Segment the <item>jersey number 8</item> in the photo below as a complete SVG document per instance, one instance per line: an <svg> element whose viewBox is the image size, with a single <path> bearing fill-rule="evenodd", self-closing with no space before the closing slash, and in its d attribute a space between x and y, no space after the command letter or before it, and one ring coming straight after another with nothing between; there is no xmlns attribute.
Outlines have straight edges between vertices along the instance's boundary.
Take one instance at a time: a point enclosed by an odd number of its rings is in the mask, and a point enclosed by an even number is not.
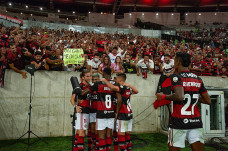
<svg viewBox="0 0 228 151"><path fill-rule="evenodd" d="M111 108L111 95L106 95L105 98L105 105L107 109Z"/></svg>

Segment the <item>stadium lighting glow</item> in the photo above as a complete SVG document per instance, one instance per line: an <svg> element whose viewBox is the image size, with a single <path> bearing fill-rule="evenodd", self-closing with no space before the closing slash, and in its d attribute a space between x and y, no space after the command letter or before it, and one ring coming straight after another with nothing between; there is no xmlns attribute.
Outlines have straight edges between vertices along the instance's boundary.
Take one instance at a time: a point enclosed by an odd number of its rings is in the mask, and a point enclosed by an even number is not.
<svg viewBox="0 0 228 151"><path fill-rule="evenodd" d="M217 13L214 14L217 15Z"/></svg>
<svg viewBox="0 0 228 151"><path fill-rule="evenodd" d="M6 14L8 12L6 9Z"/></svg>
<svg viewBox="0 0 228 151"><path fill-rule="evenodd" d="M21 16L23 14L21 11Z"/></svg>
<svg viewBox="0 0 228 151"><path fill-rule="evenodd" d="M144 13L141 14L144 16Z"/></svg>
<svg viewBox="0 0 228 151"><path fill-rule="evenodd" d="M156 13L156 17L157 16L160 14Z"/></svg>
<svg viewBox="0 0 228 151"><path fill-rule="evenodd" d="M75 14L75 11L73 11L73 14Z"/></svg>
<svg viewBox="0 0 228 151"><path fill-rule="evenodd" d="M171 15L173 16L175 14L172 13Z"/></svg>
<svg viewBox="0 0 228 151"><path fill-rule="evenodd" d="M29 14L32 16L34 14Z"/></svg>
<svg viewBox="0 0 228 151"><path fill-rule="evenodd" d="M100 13L103 14L103 12Z"/></svg>
<svg viewBox="0 0 228 151"><path fill-rule="evenodd" d="M68 21L68 18L67 19Z"/></svg>
<svg viewBox="0 0 228 151"><path fill-rule="evenodd" d="M58 13L60 13L60 10L58 10Z"/></svg>
<svg viewBox="0 0 228 151"><path fill-rule="evenodd" d="M40 10L42 11L43 9L41 6Z"/></svg>
<svg viewBox="0 0 228 151"><path fill-rule="evenodd" d="M28 5L26 5L26 8L28 8Z"/></svg>
<svg viewBox="0 0 228 151"><path fill-rule="evenodd" d="M12 6L12 3L10 1L9 6Z"/></svg>
<svg viewBox="0 0 228 151"><path fill-rule="evenodd" d="M189 13L184 14L187 16L188 14Z"/></svg>
<svg viewBox="0 0 228 151"><path fill-rule="evenodd" d="M131 16L133 14L130 13L129 15Z"/></svg>
<svg viewBox="0 0 228 151"><path fill-rule="evenodd" d="M112 14L115 15L115 13Z"/></svg>
<svg viewBox="0 0 228 151"><path fill-rule="evenodd" d="M92 13L90 11L87 13Z"/></svg>
<svg viewBox="0 0 228 151"><path fill-rule="evenodd" d="M201 14L202 13L199 13L199 17Z"/></svg>

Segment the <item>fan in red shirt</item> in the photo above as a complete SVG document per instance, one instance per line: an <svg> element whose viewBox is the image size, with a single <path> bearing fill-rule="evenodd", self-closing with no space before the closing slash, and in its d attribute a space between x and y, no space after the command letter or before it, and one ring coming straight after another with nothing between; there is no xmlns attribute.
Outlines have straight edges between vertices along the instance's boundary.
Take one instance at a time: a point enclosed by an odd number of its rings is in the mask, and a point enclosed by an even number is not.
<svg viewBox="0 0 228 151"><path fill-rule="evenodd" d="M200 54L197 54L195 57L194 61L193 59L190 67L191 72L192 72L198 76L201 76L202 69L202 65L201 56Z"/></svg>
<svg viewBox="0 0 228 151"><path fill-rule="evenodd" d="M214 71L214 64L211 58L211 55L207 55L205 59L205 60L202 61L202 70L203 68L202 75L205 76L212 76L212 72Z"/></svg>

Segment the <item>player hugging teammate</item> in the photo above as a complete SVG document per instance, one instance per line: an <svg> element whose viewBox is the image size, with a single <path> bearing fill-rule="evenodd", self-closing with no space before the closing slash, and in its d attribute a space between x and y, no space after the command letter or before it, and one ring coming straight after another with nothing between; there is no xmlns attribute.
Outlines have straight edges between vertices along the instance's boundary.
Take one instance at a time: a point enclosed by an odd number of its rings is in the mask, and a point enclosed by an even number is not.
<svg viewBox="0 0 228 151"><path fill-rule="evenodd" d="M83 91L79 96L78 106L76 107L77 111L77 117L76 128L77 130L75 138L75 144L74 151L84 150L84 144L85 130L88 130L87 137L88 135L88 150L93 150L91 149L102 151L110 151L112 143L112 133L115 127L118 134L118 140L118 144L114 141L114 151L119 150L117 145L119 144L121 150L131 150L130 132L132 129L132 112L130 104L130 97L132 93L135 94L139 91L134 87L126 83L125 82L126 78L126 74L117 74L116 81L111 80L111 69L106 67L103 71L103 78L99 82L99 75L92 75L92 80L93 84L89 86L89 81L90 73L84 70L81 75L81 87ZM89 106L90 106L89 112L87 112L88 100L90 100ZM75 96L73 93L71 100L72 103ZM117 103L116 108L114 103L116 98ZM117 125L114 127L116 121Z"/></svg>

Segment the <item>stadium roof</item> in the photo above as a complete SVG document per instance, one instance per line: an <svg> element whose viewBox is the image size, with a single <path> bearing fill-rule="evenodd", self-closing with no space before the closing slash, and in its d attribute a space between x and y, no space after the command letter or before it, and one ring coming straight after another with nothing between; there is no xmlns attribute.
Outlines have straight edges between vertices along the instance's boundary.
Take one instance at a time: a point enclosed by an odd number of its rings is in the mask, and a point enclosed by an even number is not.
<svg viewBox="0 0 228 151"><path fill-rule="evenodd" d="M10 2L15 3L21 3L21 5L33 5L43 7L47 7L47 10L51 8L55 10L59 9L65 11L75 11L79 13L84 13L90 11L102 12L113 13L111 12L120 13L124 13L133 11L148 12L158 11L169 12L177 11L178 12L185 12L214 11L227 11L228 9L228 0L11 0L13 1L0 0L0 2L4 2L6 3Z"/></svg>

